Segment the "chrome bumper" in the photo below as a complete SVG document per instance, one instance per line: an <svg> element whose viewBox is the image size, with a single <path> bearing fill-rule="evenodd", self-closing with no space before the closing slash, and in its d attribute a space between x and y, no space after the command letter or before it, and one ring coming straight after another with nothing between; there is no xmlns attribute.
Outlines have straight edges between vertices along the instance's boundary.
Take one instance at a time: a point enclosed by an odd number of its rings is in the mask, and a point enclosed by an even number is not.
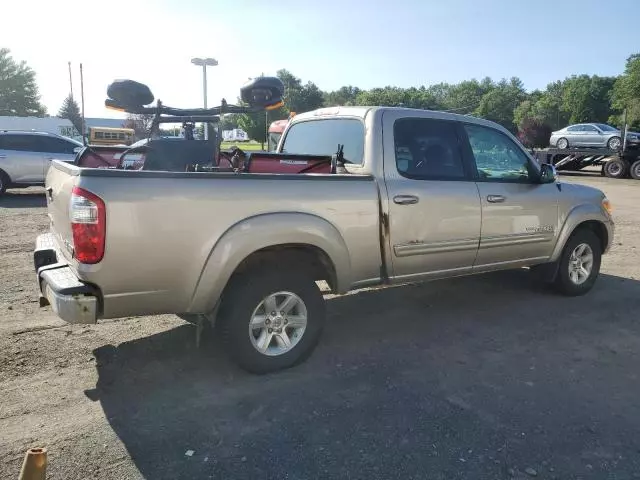
<svg viewBox="0 0 640 480"><path fill-rule="evenodd" d="M68 265L57 261L58 255L55 249L55 241L52 234L48 233L38 236L34 253L34 264L37 274L37 279L40 291L40 307L50 305L55 313L63 320L72 324L93 324L97 322L99 307L97 292L95 288L80 281Z"/></svg>

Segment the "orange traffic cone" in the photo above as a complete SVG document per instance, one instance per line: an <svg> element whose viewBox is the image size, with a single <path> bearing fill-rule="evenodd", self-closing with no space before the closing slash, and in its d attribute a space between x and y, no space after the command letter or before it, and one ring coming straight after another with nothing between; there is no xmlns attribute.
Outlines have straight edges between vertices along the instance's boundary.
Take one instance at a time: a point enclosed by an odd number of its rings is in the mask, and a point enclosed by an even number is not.
<svg viewBox="0 0 640 480"><path fill-rule="evenodd" d="M31 448L26 452L18 480L46 480L47 454L47 448Z"/></svg>

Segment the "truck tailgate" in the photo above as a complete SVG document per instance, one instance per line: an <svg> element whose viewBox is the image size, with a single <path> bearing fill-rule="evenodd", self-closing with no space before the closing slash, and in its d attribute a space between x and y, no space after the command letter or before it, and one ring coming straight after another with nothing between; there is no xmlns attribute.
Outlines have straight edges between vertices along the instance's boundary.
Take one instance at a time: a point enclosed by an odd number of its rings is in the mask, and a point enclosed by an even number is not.
<svg viewBox="0 0 640 480"><path fill-rule="evenodd" d="M72 253L73 237L71 224L69 216L69 205L74 185L78 178L74 173L77 168L69 167L58 162L52 162L51 166L48 171L45 182L48 212L50 223L50 230L54 237L60 252L68 262L72 260Z"/></svg>

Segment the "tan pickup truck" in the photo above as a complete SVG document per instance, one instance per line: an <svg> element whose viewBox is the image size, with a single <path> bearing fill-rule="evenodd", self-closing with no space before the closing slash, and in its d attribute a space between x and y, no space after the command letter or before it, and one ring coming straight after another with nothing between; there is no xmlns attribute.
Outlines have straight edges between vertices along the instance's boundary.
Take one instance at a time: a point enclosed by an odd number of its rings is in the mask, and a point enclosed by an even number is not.
<svg viewBox="0 0 640 480"><path fill-rule="evenodd" d="M211 319L234 360L246 370L262 373L289 367L305 359L313 350L322 332L325 315L323 297L316 283L323 279L338 295L360 287L427 280L506 269L528 267L564 295L582 295L592 288L599 273L601 257L611 246L614 228L607 197L595 188L558 182L552 165L539 165L508 131L494 123L471 117L437 112L387 107L336 107L297 115L286 129L277 149L285 153L330 155L341 145L346 167L338 174L265 174L146 171L83 168L54 161L45 181L51 232L38 237L34 257L43 306L49 304L60 317L70 323L94 323L99 319L167 313Z"/></svg>

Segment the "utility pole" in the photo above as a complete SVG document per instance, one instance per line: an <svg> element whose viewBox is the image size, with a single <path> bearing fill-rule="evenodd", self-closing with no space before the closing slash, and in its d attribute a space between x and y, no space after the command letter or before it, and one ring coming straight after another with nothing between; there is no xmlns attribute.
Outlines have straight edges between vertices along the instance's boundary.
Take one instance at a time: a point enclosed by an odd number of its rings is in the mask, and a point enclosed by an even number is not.
<svg viewBox="0 0 640 480"><path fill-rule="evenodd" d="M72 99L74 98L73 93L72 73L71 68L71 63L69 60L68 65L69 76L70 90L70 94Z"/></svg>

